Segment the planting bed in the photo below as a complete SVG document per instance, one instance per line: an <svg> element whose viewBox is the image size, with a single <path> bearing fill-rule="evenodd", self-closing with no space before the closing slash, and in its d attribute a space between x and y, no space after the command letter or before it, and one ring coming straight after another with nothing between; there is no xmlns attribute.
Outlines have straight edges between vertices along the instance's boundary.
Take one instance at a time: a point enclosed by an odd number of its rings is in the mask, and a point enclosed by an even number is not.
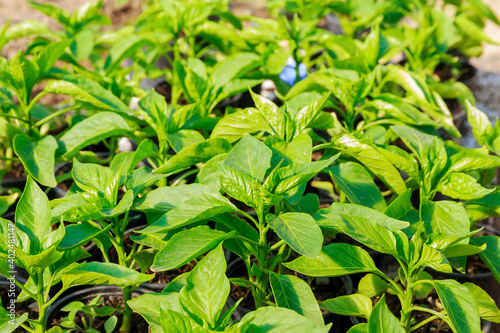
<svg viewBox="0 0 500 333"><path fill-rule="evenodd" d="M499 74L488 72L474 60L500 40L491 29L500 24L494 10L481 0L428 1L422 0L373 0L361 1L275 0L244 2L225 0L148 0L60 1L13 3L0 1L1 13L17 11L10 21L0 19L0 120L0 332L60 333L73 332L347 332L351 333L496 332L500 319L500 222L500 94Z"/></svg>

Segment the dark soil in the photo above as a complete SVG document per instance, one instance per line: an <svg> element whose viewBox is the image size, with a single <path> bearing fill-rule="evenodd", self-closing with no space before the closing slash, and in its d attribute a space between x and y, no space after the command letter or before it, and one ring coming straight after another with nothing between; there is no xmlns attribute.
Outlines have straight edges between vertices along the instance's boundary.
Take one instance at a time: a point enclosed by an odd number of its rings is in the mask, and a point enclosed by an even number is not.
<svg viewBox="0 0 500 333"><path fill-rule="evenodd" d="M149 274L155 273L155 277L150 281L149 280L148 284L157 284L163 286L167 285L169 283L174 279L180 275L184 273L192 271L198 261L199 260L193 260L187 264L173 270L162 272L153 272L148 270L146 273Z"/></svg>
<svg viewBox="0 0 500 333"><path fill-rule="evenodd" d="M11 169L4 175L3 179L14 179L25 178L26 176L25 172L24 167L21 162L14 162Z"/></svg>
<svg viewBox="0 0 500 333"><path fill-rule="evenodd" d="M133 332L141 333L145 333L149 332L149 326L145 319L137 313L133 313L132 318L132 324ZM118 295L114 295L112 296L104 296L103 302L103 306L107 306L117 308L123 308L123 297ZM104 325L109 317L96 317L94 323L93 327L99 331L105 333ZM52 323L50 323L51 327L59 325L63 320L67 313L63 313L57 318L53 319ZM115 331L120 327L123 321L123 317L121 312L117 310L114 314L118 320ZM77 324L82 325L81 317L78 317ZM90 299L85 303L87 304L92 300Z"/></svg>

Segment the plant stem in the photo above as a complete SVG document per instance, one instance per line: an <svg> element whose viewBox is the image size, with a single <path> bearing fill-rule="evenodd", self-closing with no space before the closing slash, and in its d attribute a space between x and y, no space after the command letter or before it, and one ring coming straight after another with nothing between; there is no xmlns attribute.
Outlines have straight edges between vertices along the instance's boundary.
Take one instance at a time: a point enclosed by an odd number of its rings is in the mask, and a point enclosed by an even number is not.
<svg viewBox="0 0 500 333"><path fill-rule="evenodd" d="M37 302L39 310L38 323L36 332L39 333L43 333L45 332L46 324L46 305L44 299L44 293L43 272L41 272L36 275L38 275L37 280Z"/></svg>
<svg viewBox="0 0 500 333"><path fill-rule="evenodd" d="M58 117L58 116L70 111L72 111L77 109L80 107L74 106L71 107L57 111L46 117L42 119L35 123L35 126L38 127L49 121L54 118Z"/></svg>
<svg viewBox="0 0 500 333"><path fill-rule="evenodd" d="M124 305L123 310L123 320L122 325L119 330L120 333L127 333L131 332L131 324L132 310L128 304L128 301L132 299L132 296L133 288L129 287L124 287L123 289L122 287Z"/></svg>
<svg viewBox="0 0 500 333"><path fill-rule="evenodd" d="M409 331L410 332L414 331L428 323L438 318L438 317L434 315L411 327Z"/></svg>
<svg viewBox="0 0 500 333"><path fill-rule="evenodd" d="M267 231L265 224L263 208L259 206L258 214L258 218L259 222L258 226L259 230L259 243L258 258L259 275L257 278L257 283L260 287L256 290L255 301L256 309L264 305L266 301L267 297L268 281L268 273L264 271L268 269L267 263L268 265Z"/></svg>

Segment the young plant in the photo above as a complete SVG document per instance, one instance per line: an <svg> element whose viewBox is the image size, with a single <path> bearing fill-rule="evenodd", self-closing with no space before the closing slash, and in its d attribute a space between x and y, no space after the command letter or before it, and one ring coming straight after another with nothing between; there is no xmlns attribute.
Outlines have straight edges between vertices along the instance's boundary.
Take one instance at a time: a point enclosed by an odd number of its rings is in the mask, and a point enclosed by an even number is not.
<svg viewBox="0 0 500 333"><path fill-rule="evenodd" d="M150 203L143 208L156 209L158 219L140 232L146 237L165 239L167 232L178 230L156 255L152 268L156 271L163 271L177 268L188 262L215 244L223 241L228 238L235 238L225 242L226 247L243 258L250 279L237 279L239 284L251 289L257 308L270 303L271 287L276 296L279 292L274 289L279 283L273 286L273 279L281 279L282 275L273 276L273 270L294 251L310 257L317 257L323 238L319 228L310 215L318 209L319 201L314 195L303 195L307 182L320 171L332 164L337 156L315 162L310 162L310 153L293 155L285 158L279 150L275 153L263 143L249 135L245 135L228 154L221 154L211 159L204 167L198 176L199 184L187 185L176 199L165 199L165 195L158 196L169 188L155 190L146 195L144 201ZM235 206L232 202L219 193L219 189L225 192L228 196L255 211L256 218ZM203 226L193 227L201 222L214 221L218 226L217 230L203 230ZM300 287L300 296L309 301L312 296L306 288ZM276 303L281 306L293 306L281 297L277 297ZM272 240L269 235L270 228L276 233L277 237ZM186 226L192 226L187 231L179 229ZM241 218L229 213L238 213ZM188 248L179 245L190 244ZM308 137L304 136L303 140L307 142ZM309 150L312 145L309 138ZM312 313L313 318L319 313ZM167 212L160 216L162 210ZM195 236L197 241L192 241Z"/></svg>
<svg viewBox="0 0 500 333"><path fill-rule="evenodd" d="M224 138L230 142L234 142L240 139L244 134L252 134L266 142L274 151L286 150L284 147L292 143L300 145L300 142L305 142L309 139L307 133L316 138L318 137L308 129L326 129L334 126L335 119L332 115L322 111L330 96L329 94L323 95L316 93L305 94L299 96L282 107L279 107L268 99L250 91L256 108L248 108L225 115L216 125L211 135L212 138Z"/></svg>
<svg viewBox="0 0 500 333"><path fill-rule="evenodd" d="M183 274L170 283L162 293L150 293L129 301L130 306L149 322L151 332L183 331L211 332L215 331L226 332L257 332L300 330L305 330L313 332L328 332L331 324L326 326L322 323L318 323L291 310L277 307L263 307L244 316L238 323L234 323L231 317L241 300L228 309L224 308L230 291L230 280L225 276L226 264L221 244L206 255L191 272Z"/></svg>
<svg viewBox="0 0 500 333"><path fill-rule="evenodd" d="M442 228L439 234L430 230L425 222L419 227L410 240L403 232L408 223L389 218L397 211L401 212L412 205L408 196L402 195L387 208L386 215L368 208L352 204L332 204L330 208L320 210L315 216L316 221L322 229L346 234L371 249L392 256L400 265L396 278L391 278L377 268L369 254L363 249L357 246L341 243L326 245L322 250L318 258L309 258L304 256L284 265L288 268L310 276L338 276L357 273L368 273L360 282L357 294L342 296L319 303L323 309L343 315L364 317L368 322L354 326L351 330L358 332L378 332L382 329L394 332L412 332L429 322L438 319L448 324L454 332L480 332L480 318L500 322L500 313L493 300L479 287L471 283L461 284L454 280L435 280L423 270L428 267L441 272L452 272L449 259L481 252L485 249L486 245L476 246L468 243L472 234L467 225L454 226L448 229ZM383 295L372 309L372 299L386 292L396 295L401 305L401 313L398 319L391 313ZM443 307L441 311L414 304L414 297L425 298L435 288ZM424 312L430 314L428 318L418 323L415 319L415 312ZM441 216L441 221L449 221L445 216ZM467 216L462 207L460 214Z"/></svg>
<svg viewBox="0 0 500 333"><path fill-rule="evenodd" d="M118 154L111 163L109 168L89 163L80 163L74 158L72 174L75 184L66 197L53 201L53 219L59 219L69 222L78 222L67 227L67 231L61 247L67 246L71 248L93 241L101 251L106 263L90 263L103 265L108 269L112 271L127 273L121 281L115 281L110 277L105 284L115 284L122 288L124 299L123 322L119 332L130 332L132 310L127 305L127 301L131 299L133 291L141 284L150 280L152 275L141 274L135 271L136 260L134 256L144 248L135 244L130 252L125 251L124 234L131 219L130 214L132 205L136 196L149 186L157 182L165 176L154 174L146 167L134 170L137 164L152 153L153 147L151 141L144 141L139 147L139 151ZM108 252L113 247L118 255L118 263L111 263ZM119 188L125 183L125 194L118 202Z"/></svg>
<svg viewBox="0 0 500 333"><path fill-rule="evenodd" d="M47 134L49 123L54 117L69 110L65 109L52 113L47 109L36 102L46 94L42 93L33 97L33 89L35 85L45 79L47 74L54 64L61 56L69 45L68 41L54 43L43 49L30 61L21 51L9 61L4 58L0 58L0 84L1 88L0 97L3 106L0 115L0 136L5 142L2 160L9 161L21 161L25 167L27 173L45 186L54 187L58 184L53 173L54 165L54 155L57 148L57 143L55 138ZM18 102L14 103L14 94ZM14 151L18 158L14 158Z"/></svg>
<svg viewBox="0 0 500 333"><path fill-rule="evenodd" d="M95 319L98 317L107 317L116 311L116 309L108 306L102 306L101 296L97 296L86 305L79 301L75 301L65 306L65 307L60 310L64 312L69 312L68 316L64 318L60 325L65 333L73 332L90 333L98 333L99 331L93 328ZM117 316L112 316L104 323L105 332L110 333L114 331L117 323ZM79 313L84 314L77 317Z"/></svg>
<svg viewBox="0 0 500 333"><path fill-rule="evenodd" d="M16 299L11 297L12 301L21 302L32 299L38 304L39 314L38 319L29 319L27 313L17 318L13 315L8 317L2 316L0 326L11 332L19 326L31 333L44 333L47 325L46 318L48 307L55 301L70 287L95 283L120 285L129 280L139 280L150 277L128 269L117 270L100 263L76 263L90 256L83 248L73 242L73 238L67 234L64 226L60 219L53 221L53 217L47 197L32 178L28 177L26 187L16 208L16 223L0 218L1 235L0 254L2 259L1 264L0 274L9 278L15 279L15 265L24 268L29 275L29 279L24 285L15 280L15 284L23 291ZM56 294L49 297L52 288L61 281L62 283ZM59 227L51 231L51 221L60 223Z"/></svg>

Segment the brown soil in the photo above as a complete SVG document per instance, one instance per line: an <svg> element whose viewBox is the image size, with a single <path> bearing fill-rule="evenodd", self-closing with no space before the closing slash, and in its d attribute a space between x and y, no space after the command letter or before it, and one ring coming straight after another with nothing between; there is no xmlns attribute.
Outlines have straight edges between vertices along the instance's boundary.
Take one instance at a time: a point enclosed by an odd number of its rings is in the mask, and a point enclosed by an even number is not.
<svg viewBox="0 0 500 333"><path fill-rule="evenodd" d="M14 162L12 168L4 175L3 179L14 179L25 178L26 176L25 169L24 171L24 166L19 162Z"/></svg>
<svg viewBox="0 0 500 333"><path fill-rule="evenodd" d="M162 272L155 272L148 270L147 273L150 274L155 273L155 277L150 281L149 280L148 284L154 284L165 285L169 283L174 279L180 275L184 273L192 271L198 261L199 260L193 260L187 264L173 270Z"/></svg>
<svg viewBox="0 0 500 333"><path fill-rule="evenodd" d="M132 325L134 332L141 333L145 333L149 332L149 325L143 317L137 313L133 313L132 318ZM104 296L103 305L116 308L123 308L123 296L114 295L112 296ZM94 323L93 327L99 331L105 333L104 325L109 317L96 317ZM121 325L123 321L123 316L121 312L118 311L113 314L117 317L118 320L115 331L116 329L116 332ZM64 317L60 317L54 320L49 324L53 327L58 325L62 322ZM80 317L76 324L83 325ZM62 315L67 315L67 312ZM87 305L90 301L88 299Z"/></svg>

